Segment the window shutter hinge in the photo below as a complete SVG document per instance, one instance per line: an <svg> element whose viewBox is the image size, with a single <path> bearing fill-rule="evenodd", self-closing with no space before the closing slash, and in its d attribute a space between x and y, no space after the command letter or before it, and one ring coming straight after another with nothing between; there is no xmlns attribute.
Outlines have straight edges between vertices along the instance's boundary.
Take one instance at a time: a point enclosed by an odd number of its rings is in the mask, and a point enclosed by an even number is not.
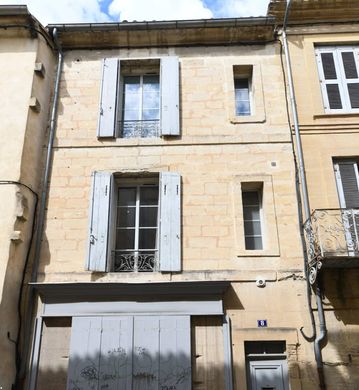
<svg viewBox="0 0 359 390"><path fill-rule="evenodd" d="M164 195L166 195L167 184L166 186L165 184L164 189Z"/></svg>
<svg viewBox="0 0 359 390"><path fill-rule="evenodd" d="M96 240L94 235L91 234L90 237L90 244L94 245L95 244L95 240Z"/></svg>
<svg viewBox="0 0 359 390"><path fill-rule="evenodd" d="M100 115L103 115L103 108L101 106L100 111Z"/></svg>

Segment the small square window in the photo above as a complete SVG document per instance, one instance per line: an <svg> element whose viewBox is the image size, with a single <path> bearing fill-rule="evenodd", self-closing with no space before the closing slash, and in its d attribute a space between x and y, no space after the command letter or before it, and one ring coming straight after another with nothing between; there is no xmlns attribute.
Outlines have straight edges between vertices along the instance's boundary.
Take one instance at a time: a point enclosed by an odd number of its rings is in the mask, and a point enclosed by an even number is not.
<svg viewBox="0 0 359 390"><path fill-rule="evenodd" d="M263 250L262 229L261 206L261 191L257 190L243 190L242 193L243 217L244 226L245 246L245 250Z"/></svg>

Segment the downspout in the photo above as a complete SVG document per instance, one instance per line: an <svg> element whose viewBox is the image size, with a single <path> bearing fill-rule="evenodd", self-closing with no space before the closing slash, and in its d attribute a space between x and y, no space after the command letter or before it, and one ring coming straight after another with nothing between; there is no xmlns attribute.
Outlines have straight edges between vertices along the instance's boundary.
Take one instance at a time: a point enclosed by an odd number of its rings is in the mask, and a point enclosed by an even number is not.
<svg viewBox="0 0 359 390"><path fill-rule="evenodd" d="M283 22L282 36L287 68L288 80L294 128L296 143L296 149L298 157L298 164L300 181L305 219L305 221L309 220L311 216L306 178L304 164L303 151L300 134L297 107L293 82L292 72L289 51L286 32L288 17L291 5L291 0L287 1L285 14ZM319 335L316 336L314 343L314 350L317 368L319 379L320 389L326 389L323 367L323 363L321 351L322 342L326 338L327 332L325 321L320 284L320 277L316 282L315 290L318 313L319 325ZM307 286L307 291L310 291L308 268L305 254L304 259L304 268ZM303 231L304 226L301 226Z"/></svg>
<svg viewBox="0 0 359 390"><path fill-rule="evenodd" d="M58 53L58 58L52 106L51 109L51 113L45 166L42 182L42 188L39 207L38 222L38 227L35 244L34 255L34 259L32 269L30 282L36 282L40 259L43 231L44 233L44 225L49 182L51 170L53 154L53 146L56 132L59 89L63 60L63 53L58 40L57 30L55 27L52 33L54 43ZM32 320L35 308L35 292L30 284L29 291L29 295L25 322L24 341L24 351L20 373L17 373L15 385L15 389L20 388L20 383L25 376L26 366L30 350L29 345L32 327Z"/></svg>

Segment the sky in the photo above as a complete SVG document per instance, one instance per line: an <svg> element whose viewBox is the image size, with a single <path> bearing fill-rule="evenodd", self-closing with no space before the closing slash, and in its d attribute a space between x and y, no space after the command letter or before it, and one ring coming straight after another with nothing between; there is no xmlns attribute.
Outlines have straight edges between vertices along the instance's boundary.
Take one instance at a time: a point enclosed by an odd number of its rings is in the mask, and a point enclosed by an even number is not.
<svg viewBox="0 0 359 390"><path fill-rule="evenodd" d="M140 21L193 19L254 16L265 16L269 0L0 0L0 5L10 4L13 5L27 4L29 11L44 25L58 23L86 23L103 22Z"/></svg>

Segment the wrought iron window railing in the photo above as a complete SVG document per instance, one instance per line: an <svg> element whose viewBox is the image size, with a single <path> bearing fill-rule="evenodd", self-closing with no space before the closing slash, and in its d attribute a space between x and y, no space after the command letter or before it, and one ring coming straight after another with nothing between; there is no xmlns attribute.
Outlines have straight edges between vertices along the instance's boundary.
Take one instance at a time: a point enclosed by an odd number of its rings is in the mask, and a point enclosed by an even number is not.
<svg viewBox="0 0 359 390"><path fill-rule="evenodd" d="M323 265L327 266L342 267L351 266L356 259L359 259L359 209L317 209L312 214L310 219L305 222L304 226L308 257L309 280L312 285L315 282L318 272Z"/></svg>
<svg viewBox="0 0 359 390"><path fill-rule="evenodd" d="M158 269L157 265L158 261L157 250L113 250L112 252L114 269L112 270L115 272L153 272Z"/></svg>
<svg viewBox="0 0 359 390"><path fill-rule="evenodd" d="M160 120L126 120L119 122L120 128L120 136L123 138L131 138L136 137L140 138L159 137L160 133Z"/></svg>

